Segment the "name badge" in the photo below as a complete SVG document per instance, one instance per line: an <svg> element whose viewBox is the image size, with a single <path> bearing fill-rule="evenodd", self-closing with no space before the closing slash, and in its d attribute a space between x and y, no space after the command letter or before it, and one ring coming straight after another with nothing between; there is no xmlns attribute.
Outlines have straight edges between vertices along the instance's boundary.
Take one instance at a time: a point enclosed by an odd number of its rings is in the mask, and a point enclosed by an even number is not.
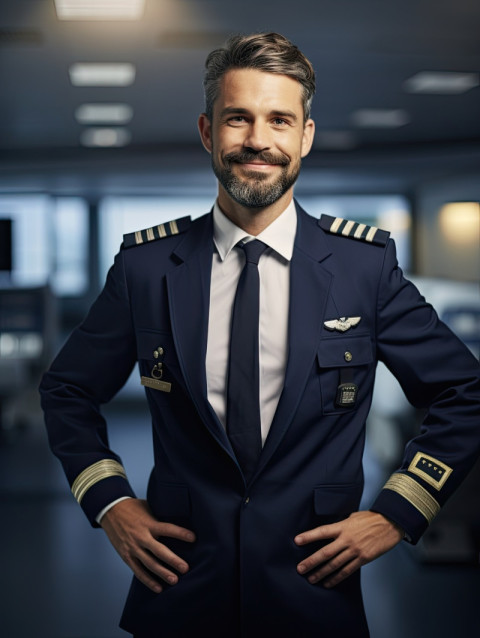
<svg viewBox="0 0 480 638"><path fill-rule="evenodd" d="M149 377L141 376L141 384L146 387L164 392L171 392L171 383L163 381L162 380Z"/></svg>

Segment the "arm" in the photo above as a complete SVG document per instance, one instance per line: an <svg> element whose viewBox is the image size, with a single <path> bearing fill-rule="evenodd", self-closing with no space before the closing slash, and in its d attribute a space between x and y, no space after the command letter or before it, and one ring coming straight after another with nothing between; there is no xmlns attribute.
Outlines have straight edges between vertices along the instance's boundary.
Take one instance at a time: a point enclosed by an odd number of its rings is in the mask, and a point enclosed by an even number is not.
<svg viewBox="0 0 480 638"><path fill-rule="evenodd" d="M474 463L480 448L479 415L480 385L478 364L465 347L438 318L413 285L405 280L396 262L394 245L391 241L386 250L384 264L378 288L377 323L377 340L378 356L396 376L411 403L418 408L428 409L420 434L407 444L402 465L386 483L369 512L354 513L346 520L305 532L296 537L295 542L300 545L319 540L332 541L296 566L300 573L310 573L309 580L315 582L337 572L323 584L330 586L337 584L361 566L392 548L404 535L415 544L448 497L458 486Z"/></svg>
<svg viewBox="0 0 480 638"><path fill-rule="evenodd" d="M92 525L97 527L101 524L115 548L141 581L157 593L162 589L158 579L174 584L179 578L169 567L184 574L189 566L159 541L159 537L171 537L191 542L195 539L192 533L175 525L162 523L153 518L145 502L136 499L120 459L109 447L106 423L100 411L101 405L109 401L125 383L136 361L136 344L124 267L124 255L120 251L108 276L105 287L81 326L75 330L42 380L40 390L51 448L62 463L73 494L84 510Z"/></svg>

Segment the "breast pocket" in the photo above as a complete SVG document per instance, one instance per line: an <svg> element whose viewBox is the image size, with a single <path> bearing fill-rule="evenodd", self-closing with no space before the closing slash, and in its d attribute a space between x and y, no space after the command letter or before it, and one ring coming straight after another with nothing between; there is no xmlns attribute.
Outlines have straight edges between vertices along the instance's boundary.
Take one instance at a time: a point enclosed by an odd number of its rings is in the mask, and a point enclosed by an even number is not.
<svg viewBox="0 0 480 638"><path fill-rule="evenodd" d="M331 414L340 414L357 408L361 398L373 383L373 365L374 361L372 341L369 334L350 337L333 337L321 339L317 355L319 370L319 378L322 403L322 413L326 415ZM367 377L371 374L371 380Z"/></svg>

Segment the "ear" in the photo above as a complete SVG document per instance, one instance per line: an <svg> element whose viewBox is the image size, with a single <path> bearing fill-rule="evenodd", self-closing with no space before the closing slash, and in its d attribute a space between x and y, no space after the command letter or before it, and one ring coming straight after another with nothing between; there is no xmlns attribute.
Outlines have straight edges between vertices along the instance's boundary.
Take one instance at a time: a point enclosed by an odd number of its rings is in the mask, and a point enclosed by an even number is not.
<svg viewBox="0 0 480 638"><path fill-rule="evenodd" d="M312 119L308 119L305 124L303 133L301 151L301 157L303 158L307 156L311 149L313 143L315 131L315 124Z"/></svg>
<svg viewBox="0 0 480 638"><path fill-rule="evenodd" d="M201 139L204 147L210 154L212 151L212 134L211 123L205 112L199 115L198 123L198 127Z"/></svg>

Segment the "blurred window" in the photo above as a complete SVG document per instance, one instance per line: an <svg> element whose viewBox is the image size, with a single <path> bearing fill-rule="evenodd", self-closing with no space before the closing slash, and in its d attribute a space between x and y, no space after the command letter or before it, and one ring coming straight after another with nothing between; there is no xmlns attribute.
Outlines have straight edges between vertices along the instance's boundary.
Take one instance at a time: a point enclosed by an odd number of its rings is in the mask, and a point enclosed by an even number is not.
<svg viewBox="0 0 480 638"><path fill-rule="evenodd" d="M126 197L106 197L100 202L99 211L99 241L100 283L103 285L109 268L113 262L114 256L118 251L123 240L123 235L186 216L197 217L206 213L211 209L214 199L211 195L202 194L198 196Z"/></svg>
<svg viewBox="0 0 480 638"><path fill-rule="evenodd" d="M323 214L359 221L363 223L390 231L392 238L396 241L398 261L403 269L409 270L411 259L410 245L411 237L411 212L409 202L405 197L398 195L380 195L336 196L329 196L301 197L300 202L311 214L319 217Z"/></svg>
<svg viewBox="0 0 480 638"><path fill-rule="evenodd" d="M88 279L88 206L84 199L67 197L55 198L41 194L30 195L0 195L0 219L12 219L12 267L11 272L0 271L0 286L27 287L41 286L50 283L55 294L62 296L79 296L86 290Z"/></svg>

